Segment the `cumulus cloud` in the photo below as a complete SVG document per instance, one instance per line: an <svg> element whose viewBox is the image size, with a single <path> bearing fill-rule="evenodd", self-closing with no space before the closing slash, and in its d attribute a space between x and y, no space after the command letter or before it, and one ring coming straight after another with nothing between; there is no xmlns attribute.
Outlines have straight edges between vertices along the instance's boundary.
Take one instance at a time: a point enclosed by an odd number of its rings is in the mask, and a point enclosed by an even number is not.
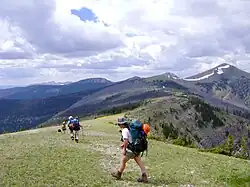
<svg viewBox="0 0 250 187"><path fill-rule="evenodd" d="M26 0L22 1L2 0L0 4L0 84L29 84L42 81L73 81L90 77L105 77L112 80L119 80L134 76L148 76L169 71L183 77L208 69L225 62L235 65L244 70L250 71L250 64L249 60L250 52L250 2L235 0L230 1L222 0L144 0L119 0L115 1L109 0L76 0L72 1L62 0L42 1Z"/></svg>

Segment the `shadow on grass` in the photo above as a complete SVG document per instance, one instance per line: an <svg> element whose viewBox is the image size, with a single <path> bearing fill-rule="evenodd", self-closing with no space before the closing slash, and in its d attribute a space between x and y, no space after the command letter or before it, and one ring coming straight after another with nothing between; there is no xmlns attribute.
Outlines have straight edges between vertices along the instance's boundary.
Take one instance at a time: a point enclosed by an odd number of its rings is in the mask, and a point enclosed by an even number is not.
<svg viewBox="0 0 250 187"><path fill-rule="evenodd" d="M178 184L178 182L173 179L158 179L160 180L156 179L148 179L148 183L140 183L136 181L137 178L136 177L132 179L133 178L128 178L124 177L124 178L120 180L127 182L131 182L141 184L147 184L151 186L152 185L167 185L174 184Z"/></svg>
<svg viewBox="0 0 250 187"><path fill-rule="evenodd" d="M138 175L134 175L134 172L126 172L126 173L122 178L121 180L127 182L131 182L141 184L147 184L151 186L154 185L165 185L178 184L178 180L177 182L174 178L163 179L151 178L149 176L148 181L148 183L141 183L137 182L137 178L139 178L139 176Z"/></svg>

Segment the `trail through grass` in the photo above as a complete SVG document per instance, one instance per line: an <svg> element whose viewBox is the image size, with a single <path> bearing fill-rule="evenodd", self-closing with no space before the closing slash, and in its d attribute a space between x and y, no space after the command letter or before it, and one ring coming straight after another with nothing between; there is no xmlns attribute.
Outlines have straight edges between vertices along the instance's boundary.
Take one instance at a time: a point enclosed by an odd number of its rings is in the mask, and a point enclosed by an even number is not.
<svg viewBox="0 0 250 187"><path fill-rule="evenodd" d="M117 119L118 115L85 121L81 121L84 127L83 134L80 131L80 143L72 142L68 130L66 134L56 132L59 127L52 127L2 135L0 137L0 186L41 187L49 186L53 187L74 186L164 186L202 186L214 187L227 186L233 186L250 187L250 164L248 161L226 156L200 152L195 149L186 148L167 144L149 139L149 149L148 156L142 157L149 174L149 184L139 184L135 182L140 173L139 169L136 165L133 160L129 161L121 181L116 181L110 176L110 172L118 168L120 152L119 146L120 135L119 128L112 124Z"/></svg>

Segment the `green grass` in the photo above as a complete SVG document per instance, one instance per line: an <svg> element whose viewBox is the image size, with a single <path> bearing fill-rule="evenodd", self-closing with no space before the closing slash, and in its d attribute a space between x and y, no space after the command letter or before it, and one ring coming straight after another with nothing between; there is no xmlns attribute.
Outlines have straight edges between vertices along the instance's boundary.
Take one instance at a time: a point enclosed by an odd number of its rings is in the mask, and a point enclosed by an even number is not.
<svg viewBox="0 0 250 187"><path fill-rule="evenodd" d="M149 149L148 156L142 157L148 170L150 183L145 185L136 183L135 180L139 175L139 169L132 160L128 162L122 181L116 181L110 176L110 172L115 170L119 165L119 158L120 150L118 149L120 136L118 127L111 123L118 115L114 116L104 117L94 120L83 121L84 129L83 136L80 131L80 141L78 144L71 141L68 133L62 134L57 132L58 127L52 127L10 134L5 134L0 136L0 186L18 186L22 187L51 186L61 187L66 186L161 186L165 185L172 186L190 185L199 186L237 186L246 187L250 186L250 164L248 161L216 154L201 152L195 149L188 148L166 144L162 142L149 139Z"/></svg>

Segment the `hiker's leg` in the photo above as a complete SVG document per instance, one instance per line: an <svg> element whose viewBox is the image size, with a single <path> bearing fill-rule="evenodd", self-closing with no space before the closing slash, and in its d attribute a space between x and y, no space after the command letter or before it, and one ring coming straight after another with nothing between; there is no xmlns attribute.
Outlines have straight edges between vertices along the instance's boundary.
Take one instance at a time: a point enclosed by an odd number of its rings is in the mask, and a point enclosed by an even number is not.
<svg viewBox="0 0 250 187"><path fill-rule="evenodd" d="M78 140L79 139L78 135L79 131L77 130L75 130L75 139Z"/></svg>
<svg viewBox="0 0 250 187"><path fill-rule="evenodd" d="M74 140L74 134L73 129L70 129L70 131L71 139Z"/></svg>
<svg viewBox="0 0 250 187"><path fill-rule="evenodd" d="M125 171L126 163L128 160L127 156L122 155L121 158L120 162L120 166L118 170L120 173L123 173L124 169Z"/></svg>
<svg viewBox="0 0 250 187"><path fill-rule="evenodd" d="M122 155L120 163L120 166L119 171L122 172L123 172L126 166L126 163L131 159L135 158L135 155L131 152L127 151L126 154L127 155Z"/></svg>
<svg viewBox="0 0 250 187"><path fill-rule="evenodd" d="M135 162L137 163L141 170L142 175L144 173L146 173L146 169L142 161L140 156L138 156L134 158Z"/></svg>
<svg viewBox="0 0 250 187"><path fill-rule="evenodd" d="M76 130L75 131L75 140L78 144L78 132L80 131Z"/></svg>
<svg viewBox="0 0 250 187"><path fill-rule="evenodd" d="M141 159L140 155L134 158L134 159L140 168L141 170L141 177L136 180L139 182L148 182L146 171L146 169Z"/></svg>
<svg viewBox="0 0 250 187"><path fill-rule="evenodd" d="M122 174L124 171L126 166L126 162L130 159L131 156L127 151L126 155L122 155L121 157L119 170L118 168L117 172L114 172L110 174L117 179L120 179Z"/></svg>

